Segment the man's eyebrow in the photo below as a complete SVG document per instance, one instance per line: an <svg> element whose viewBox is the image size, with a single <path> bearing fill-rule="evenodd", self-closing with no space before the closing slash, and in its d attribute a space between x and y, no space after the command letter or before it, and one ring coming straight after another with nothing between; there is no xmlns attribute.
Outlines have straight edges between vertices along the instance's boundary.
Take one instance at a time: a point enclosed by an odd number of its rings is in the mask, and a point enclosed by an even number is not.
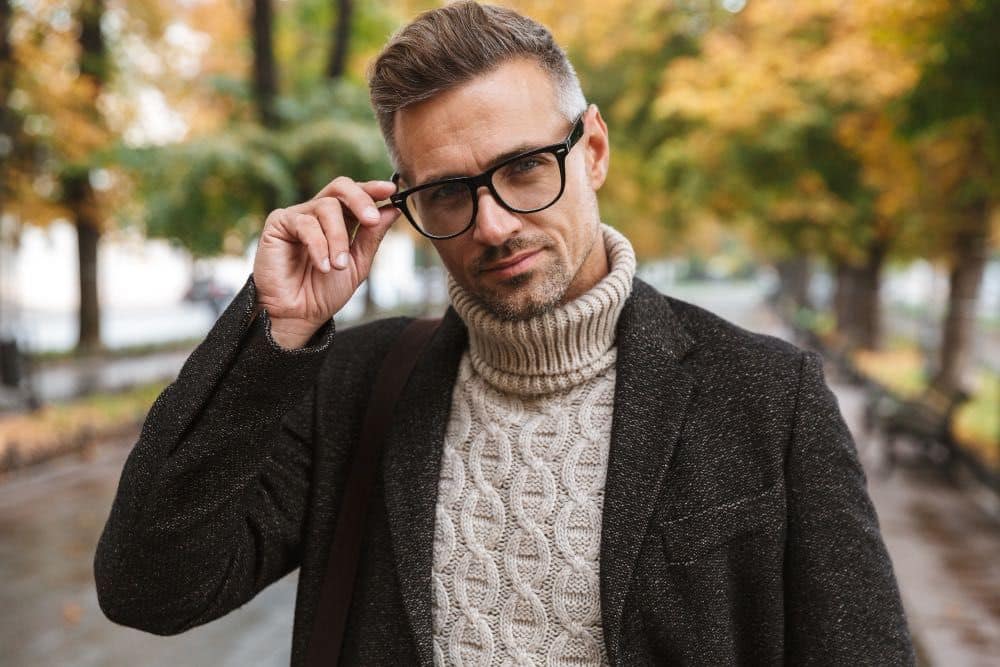
<svg viewBox="0 0 1000 667"><path fill-rule="evenodd" d="M519 154L545 147L545 144L523 143L493 157L487 164L487 170L504 161ZM409 187L415 187L429 183L449 178L467 176L470 174L465 174L453 172L433 172L419 183ZM405 173L401 172L401 177L404 182L410 182Z"/></svg>

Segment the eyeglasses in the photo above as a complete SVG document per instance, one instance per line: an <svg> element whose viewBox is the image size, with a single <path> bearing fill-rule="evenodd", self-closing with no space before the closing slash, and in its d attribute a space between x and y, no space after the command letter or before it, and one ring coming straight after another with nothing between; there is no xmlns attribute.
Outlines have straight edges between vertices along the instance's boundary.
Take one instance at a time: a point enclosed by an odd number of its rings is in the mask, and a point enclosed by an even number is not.
<svg viewBox="0 0 1000 667"><path fill-rule="evenodd" d="M565 187L565 160L569 152L582 136L584 130L583 113L575 121L569 134L562 142L524 152L504 160L476 176L452 177L431 182L395 193L388 198L406 217L418 232L431 239L449 239L464 233L474 225L478 206L477 190L486 186L496 201L509 211L516 213L533 213L552 206L562 195ZM391 179L398 185L400 176L397 172Z"/></svg>

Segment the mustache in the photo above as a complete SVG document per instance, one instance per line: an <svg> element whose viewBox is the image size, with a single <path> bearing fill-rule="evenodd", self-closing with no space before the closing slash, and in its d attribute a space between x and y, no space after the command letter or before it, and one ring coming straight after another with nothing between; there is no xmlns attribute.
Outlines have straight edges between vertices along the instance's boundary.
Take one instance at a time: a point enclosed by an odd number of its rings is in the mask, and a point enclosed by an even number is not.
<svg viewBox="0 0 1000 667"><path fill-rule="evenodd" d="M500 245L487 247L474 261L472 267L474 273L479 274L486 271L488 267L521 251L531 249L543 249L549 246L548 239L541 236L516 236Z"/></svg>

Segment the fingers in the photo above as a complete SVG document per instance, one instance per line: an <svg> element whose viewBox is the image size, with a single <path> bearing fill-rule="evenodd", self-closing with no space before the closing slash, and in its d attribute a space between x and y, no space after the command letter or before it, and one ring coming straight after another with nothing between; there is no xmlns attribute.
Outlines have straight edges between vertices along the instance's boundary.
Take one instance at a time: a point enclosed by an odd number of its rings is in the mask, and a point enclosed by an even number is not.
<svg viewBox="0 0 1000 667"><path fill-rule="evenodd" d="M302 213L292 213L290 223L291 228L294 234L307 249L308 254L313 264L321 271L327 272L331 269L330 247L323 229L318 219L314 216Z"/></svg>
<svg viewBox="0 0 1000 667"><path fill-rule="evenodd" d="M342 176L334 179L317 194L310 202L315 202L330 197L335 198L345 205L346 210L351 215L344 218L352 217L364 225L377 225L381 219L376 202L386 198L395 191L395 185L390 181L380 181L358 182L346 177Z"/></svg>
<svg viewBox="0 0 1000 667"><path fill-rule="evenodd" d="M325 235L329 255L333 268L340 269L346 268L349 262L348 252L350 244L348 231L344 223L342 206L339 200L327 197L316 201L313 212Z"/></svg>
<svg viewBox="0 0 1000 667"><path fill-rule="evenodd" d="M288 229L308 250L309 257L316 268L325 273L332 268L342 270L349 266L353 257L362 278L366 276L374 253L392 222L400 215L392 204L378 208L375 202L383 200L397 189L391 181L356 182L344 176L334 179L310 200L284 209L280 213L280 218ZM353 242L355 233L358 242Z"/></svg>
<svg viewBox="0 0 1000 667"><path fill-rule="evenodd" d="M401 215L397 208L389 207L381 209L380 220L373 226L361 226L358 231L350 250L352 256L362 276L367 276L375 253L391 225Z"/></svg>
<svg viewBox="0 0 1000 667"><path fill-rule="evenodd" d="M329 196L338 196L342 192L344 188L353 185L360 188L376 200L383 199L387 197L395 191L396 187L392 181L383 181L379 180L364 182L357 182L343 176L334 179L320 190L313 199Z"/></svg>

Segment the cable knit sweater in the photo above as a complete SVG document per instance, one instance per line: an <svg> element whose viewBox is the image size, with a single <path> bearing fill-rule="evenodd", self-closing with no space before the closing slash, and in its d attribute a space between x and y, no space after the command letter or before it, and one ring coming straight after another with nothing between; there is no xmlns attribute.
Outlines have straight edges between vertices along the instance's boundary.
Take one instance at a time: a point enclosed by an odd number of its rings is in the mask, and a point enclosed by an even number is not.
<svg viewBox="0 0 1000 667"><path fill-rule="evenodd" d="M618 317L630 291L635 270L634 252L626 237L606 225L602 227L611 272L584 295L549 312L524 321L502 321L492 316L451 279L448 286L453 305L468 327L470 347L461 360L445 439L436 513L432 578L435 664L443 665L607 665L600 613L598 562L604 489L612 420L616 351L614 340Z"/></svg>

